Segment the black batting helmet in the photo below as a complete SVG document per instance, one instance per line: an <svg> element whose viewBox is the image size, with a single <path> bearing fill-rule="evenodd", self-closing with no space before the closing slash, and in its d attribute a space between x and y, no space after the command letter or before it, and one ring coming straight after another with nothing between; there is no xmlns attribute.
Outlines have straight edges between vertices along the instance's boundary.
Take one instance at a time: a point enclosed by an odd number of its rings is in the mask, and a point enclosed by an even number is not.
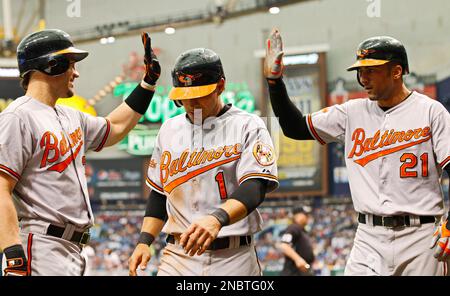
<svg viewBox="0 0 450 296"><path fill-rule="evenodd" d="M216 89L217 85L221 78L225 78L223 68L219 56L212 50L204 48L195 48L182 53L176 60L174 68L172 72L173 86L169 94L169 98L176 101L180 100L193 99L209 95Z"/></svg>
<svg viewBox="0 0 450 296"><path fill-rule="evenodd" d="M19 44L17 48L17 56L20 75L23 78L28 72L36 70L52 76L59 75L67 71L71 61L77 62L85 58L88 54L88 52L75 48L73 43L70 38L69 34L61 30L55 29L49 29L33 33L25 37Z"/></svg>
<svg viewBox="0 0 450 296"><path fill-rule="evenodd" d="M403 69L403 74L409 74L409 68L406 50L403 44L399 41L392 37L386 36L377 36L365 40L358 46L357 55L357 61L347 69L349 71L356 70L360 67L383 65L391 61L399 62Z"/></svg>

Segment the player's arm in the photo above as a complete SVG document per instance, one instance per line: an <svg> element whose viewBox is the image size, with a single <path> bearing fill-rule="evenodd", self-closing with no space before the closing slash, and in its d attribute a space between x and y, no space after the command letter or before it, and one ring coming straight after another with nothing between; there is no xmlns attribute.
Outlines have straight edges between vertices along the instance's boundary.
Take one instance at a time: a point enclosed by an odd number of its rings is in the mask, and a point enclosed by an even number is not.
<svg viewBox="0 0 450 296"><path fill-rule="evenodd" d="M312 140L314 139L309 130L307 124L307 118L302 113L292 102L289 98L286 88L282 79L283 66L282 59L283 55L282 46L282 40L279 31L275 29L273 29L267 41L266 50L266 55L264 63L264 74L267 80L270 100L274 112L279 121L281 127L285 136L293 139L302 140Z"/></svg>
<svg viewBox="0 0 450 296"><path fill-rule="evenodd" d="M0 249L2 249L7 262L8 266L5 270L5 275L28 275L27 266L27 259L22 245L20 240L17 213L12 198L12 192L17 182L12 178L4 173L0 173Z"/></svg>
<svg viewBox="0 0 450 296"><path fill-rule="evenodd" d="M196 221L192 223L186 231L180 236L180 243L184 248L186 253L192 256L196 254L201 255L209 246L217 236L222 227L236 222L242 219L255 210L264 200L267 188L267 180L256 178L250 179L244 182L231 194L229 199L220 206L220 208Z"/></svg>
<svg viewBox="0 0 450 296"><path fill-rule="evenodd" d="M129 276L136 276L136 270L139 265L141 270L146 269L147 264L151 258L150 250L149 247L161 231L167 219L166 202L166 196L157 192L152 190L148 199L144 218L138 243L132 255L129 260Z"/></svg>
<svg viewBox="0 0 450 296"><path fill-rule="evenodd" d="M306 272L310 267L308 263L296 252L292 246L292 242L294 237L293 233L288 232L283 234L281 241L278 245L278 247L282 252L283 254L292 260L295 264L297 268L303 272Z"/></svg>
<svg viewBox="0 0 450 296"><path fill-rule="evenodd" d="M158 60L151 47L151 40L147 32L141 35L145 51L144 62L145 60L146 71L144 77L141 82L133 91L124 102L111 112L106 118L110 122L111 131L105 144L105 146L110 146L115 144L121 140L134 127L135 127L141 117L147 110L152 98L153 97L156 83L160 75L161 69Z"/></svg>

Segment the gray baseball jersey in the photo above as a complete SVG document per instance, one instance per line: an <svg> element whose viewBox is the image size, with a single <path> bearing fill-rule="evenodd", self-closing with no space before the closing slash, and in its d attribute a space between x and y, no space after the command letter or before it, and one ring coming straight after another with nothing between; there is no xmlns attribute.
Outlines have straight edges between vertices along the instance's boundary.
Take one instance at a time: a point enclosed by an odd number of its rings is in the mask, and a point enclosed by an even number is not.
<svg viewBox="0 0 450 296"><path fill-rule="evenodd" d="M335 105L307 116L310 133L322 144L335 141L345 144L346 163L355 211L366 214L367 222L359 225L345 271L345 275L442 275L447 273L445 264L433 258L433 250L428 247L434 231L434 224L415 224L411 227L391 228L380 226L373 226L371 220L372 215L386 216L399 215L410 215L410 219L418 221L418 216L441 216L444 212L443 193L439 182L442 170L450 161L450 115L442 104L414 91L409 97L399 104L385 111L379 107L377 102L366 99L351 100L341 105Z"/></svg>
<svg viewBox="0 0 450 296"><path fill-rule="evenodd" d="M80 229L85 229L93 225L93 216L89 200L84 168L86 151L90 149L100 151L105 143L110 131L110 123L102 117L94 117L73 109L58 105L53 108L27 96L23 96L17 99L6 108L0 115L0 170L9 175L17 181L13 194L19 218L41 220L63 226L68 222Z"/></svg>
<svg viewBox="0 0 450 296"><path fill-rule="evenodd" d="M385 112L378 106L377 102L366 99L354 99L343 104L329 107L307 116L310 133L321 143L338 142L345 144L346 165L348 170L349 180L355 210L359 212L384 216L404 214L439 216L444 213L443 195L440 183L441 171L450 161L450 114L442 104L414 91L410 97Z"/></svg>
<svg viewBox="0 0 450 296"><path fill-rule="evenodd" d="M231 106L228 111L218 117L210 118L204 122L203 127L191 123L183 113L165 122L162 126L158 134L154 151L148 169L147 184L154 190L167 196L167 207L168 219L162 231L166 233L183 233L194 220L212 212L219 207L242 182L252 178L260 178L267 179L269 192L273 190L278 186L276 161L271 138L263 121L258 117ZM223 227L217 237L247 235L261 230L262 220L257 209L243 219L231 225Z"/></svg>

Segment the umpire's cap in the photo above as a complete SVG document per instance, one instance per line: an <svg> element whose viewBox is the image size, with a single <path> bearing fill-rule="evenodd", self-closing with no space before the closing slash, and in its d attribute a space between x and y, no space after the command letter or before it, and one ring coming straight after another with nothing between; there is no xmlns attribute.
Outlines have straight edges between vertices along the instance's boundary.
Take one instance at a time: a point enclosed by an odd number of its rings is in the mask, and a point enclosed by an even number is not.
<svg viewBox="0 0 450 296"><path fill-rule="evenodd" d="M88 52L75 48L69 34L61 30L55 29L48 29L33 33L25 37L19 44L17 48L17 55L20 77L22 77L30 71L36 70L52 76L59 75L67 71L71 61L76 62L81 60L88 56Z"/></svg>
<svg viewBox="0 0 450 296"><path fill-rule="evenodd" d="M375 66L382 65L392 61L398 62L403 67L403 74L409 74L409 68L406 50L403 44L399 41L392 37L386 36L377 36L365 40L358 46L357 55L357 61L347 69L349 71L356 70L360 67Z"/></svg>
<svg viewBox="0 0 450 296"><path fill-rule="evenodd" d="M309 206L295 206L292 211L292 214L295 215L299 213L302 213L307 215L311 213L312 210L311 209Z"/></svg>
<svg viewBox="0 0 450 296"><path fill-rule="evenodd" d="M172 72L173 86L169 94L169 98L173 100L178 100L193 99L206 96L210 94L216 89L217 85L221 78L225 78L221 62L219 56L212 50L204 48L197 48L183 52L176 60L174 68Z"/></svg>

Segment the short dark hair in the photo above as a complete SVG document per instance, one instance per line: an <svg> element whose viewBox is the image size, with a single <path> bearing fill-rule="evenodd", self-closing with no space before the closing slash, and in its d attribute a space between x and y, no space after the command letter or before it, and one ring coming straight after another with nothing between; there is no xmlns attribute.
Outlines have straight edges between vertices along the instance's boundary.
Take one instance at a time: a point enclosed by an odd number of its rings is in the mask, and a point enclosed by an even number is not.
<svg viewBox="0 0 450 296"><path fill-rule="evenodd" d="M30 79L31 78L32 72L29 72L25 74L21 79L20 83L22 87L25 91L27 90Z"/></svg>

